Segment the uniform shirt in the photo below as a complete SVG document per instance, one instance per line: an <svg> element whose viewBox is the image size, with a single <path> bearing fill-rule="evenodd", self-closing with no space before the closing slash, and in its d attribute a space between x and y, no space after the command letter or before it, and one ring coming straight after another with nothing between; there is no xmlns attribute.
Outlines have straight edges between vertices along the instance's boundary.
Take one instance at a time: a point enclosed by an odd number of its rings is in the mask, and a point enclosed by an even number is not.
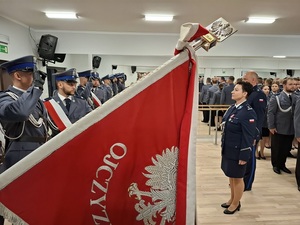
<svg viewBox="0 0 300 225"><path fill-rule="evenodd" d="M257 133L256 125L257 117L255 112L251 106L245 101L238 105L232 105L226 112L223 117L223 121L225 124L222 136L222 156L232 160L239 160L248 161L250 157L251 149L253 146Z"/></svg>

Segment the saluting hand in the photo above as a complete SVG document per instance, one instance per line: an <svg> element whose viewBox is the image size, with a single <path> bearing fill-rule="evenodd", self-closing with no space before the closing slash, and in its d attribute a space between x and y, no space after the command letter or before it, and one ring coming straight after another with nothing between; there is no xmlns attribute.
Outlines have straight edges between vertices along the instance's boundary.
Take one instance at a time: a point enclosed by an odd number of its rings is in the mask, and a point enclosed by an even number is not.
<svg viewBox="0 0 300 225"><path fill-rule="evenodd" d="M248 162L242 160L239 160L239 165L244 165Z"/></svg>
<svg viewBox="0 0 300 225"><path fill-rule="evenodd" d="M272 128L274 129L269 129L270 133L272 133L274 136L275 132L276 134L277 132L276 128Z"/></svg>

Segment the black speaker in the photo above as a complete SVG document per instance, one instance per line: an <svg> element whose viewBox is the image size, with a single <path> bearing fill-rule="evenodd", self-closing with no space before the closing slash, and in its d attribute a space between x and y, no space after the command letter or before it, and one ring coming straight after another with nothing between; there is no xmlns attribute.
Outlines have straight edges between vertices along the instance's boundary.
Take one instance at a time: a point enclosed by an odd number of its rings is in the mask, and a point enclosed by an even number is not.
<svg viewBox="0 0 300 225"><path fill-rule="evenodd" d="M112 70L113 70L117 69L117 65L112 65Z"/></svg>
<svg viewBox="0 0 300 225"><path fill-rule="evenodd" d="M49 34L45 35L43 35L40 40L38 48L38 53L41 58L50 60L54 60L55 56L55 51L57 43L58 38Z"/></svg>
<svg viewBox="0 0 300 225"><path fill-rule="evenodd" d="M286 72L288 76L293 77L294 75L295 70L287 69Z"/></svg>
<svg viewBox="0 0 300 225"><path fill-rule="evenodd" d="M276 78L277 74L276 72L270 72L271 77L272 76L275 76Z"/></svg>
<svg viewBox="0 0 300 225"><path fill-rule="evenodd" d="M92 61L92 65L93 69L98 68L99 68L101 61L101 57L99 56L94 56Z"/></svg>
<svg viewBox="0 0 300 225"><path fill-rule="evenodd" d="M66 55L67 54L54 54L54 61L62 63L63 62L64 62Z"/></svg>
<svg viewBox="0 0 300 225"><path fill-rule="evenodd" d="M136 66L131 66L131 69L132 73L135 73L137 68Z"/></svg>

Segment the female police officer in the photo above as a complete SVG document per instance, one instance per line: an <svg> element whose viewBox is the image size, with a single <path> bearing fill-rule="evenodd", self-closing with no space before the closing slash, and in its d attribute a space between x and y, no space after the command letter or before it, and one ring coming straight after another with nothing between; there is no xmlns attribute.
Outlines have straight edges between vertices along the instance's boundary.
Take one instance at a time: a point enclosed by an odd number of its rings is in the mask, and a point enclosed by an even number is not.
<svg viewBox="0 0 300 225"><path fill-rule="evenodd" d="M256 123L257 117L255 112L247 102L246 100L253 88L250 83L241 81L236 84L232 93L232 98L236 103L229 108L223 117L224 129L222 137L222 158L221 167L224 173L229 179L231 191L231 195L229 200L221 205L224 209L224 214L232 214L240 210L241 205L240 201L243 195L244 187L243 177L246 170L246 164L250 157L252 147L257 134Z"/></svg>

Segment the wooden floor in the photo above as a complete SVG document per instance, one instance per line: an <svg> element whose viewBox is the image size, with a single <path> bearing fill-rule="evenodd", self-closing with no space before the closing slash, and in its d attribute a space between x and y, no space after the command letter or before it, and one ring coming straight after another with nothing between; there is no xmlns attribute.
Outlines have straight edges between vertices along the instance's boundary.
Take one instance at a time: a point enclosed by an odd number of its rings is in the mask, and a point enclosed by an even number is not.
<svg viewBox="0 0 300 225"><path fill-rule="evenodd" d="M273 172L270 160L270 150L265 148L265 154L268 160L257 160L257 166L255 180L251 191L244 192L241 202L241 210L233 215L226 215L222 213L224 209L220 207L220 204L226 202L230 196L230 190L228 184L228 178L225 176L220 168L220 161L221 157L220 150L220 132L218 132L218 142L215 146L214 132L212 127L212 134L208 136L209 127L204 123L200 122L202 113L199 112L197 143L197 224L200 225L289 225L300 225L300 193L297 188L295 177L295 167L296 159L288 158L286 166L292 171L292 174L283 173L279 175ZM297 151L292 150L292 154L296 155Z"/></svg>

